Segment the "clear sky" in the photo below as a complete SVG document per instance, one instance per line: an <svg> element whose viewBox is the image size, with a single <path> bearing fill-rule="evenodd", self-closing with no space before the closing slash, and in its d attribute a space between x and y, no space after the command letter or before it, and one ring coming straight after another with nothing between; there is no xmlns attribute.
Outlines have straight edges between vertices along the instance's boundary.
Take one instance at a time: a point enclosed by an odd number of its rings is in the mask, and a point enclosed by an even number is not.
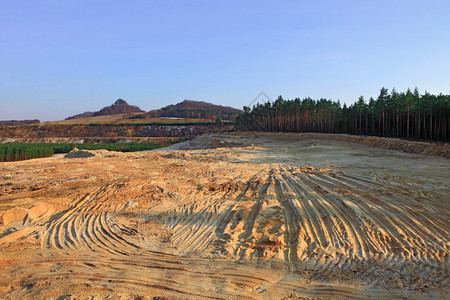
<svg viewBox="0 0 450 300"><path fill-rule="evenodd" d="M450 0L352 0L244 1L100 0L0 0L0 120L37 118L42 121L63 119L68 116L87 111L95 111L121 98L146 110L180 102L184 99L199 100L241 108L250 103L262 90L273 100L280 94L285 98L322 97L352 104L359 96L376 97L383 86L401 91L417 86L420 92L450 93Z"/></svg>

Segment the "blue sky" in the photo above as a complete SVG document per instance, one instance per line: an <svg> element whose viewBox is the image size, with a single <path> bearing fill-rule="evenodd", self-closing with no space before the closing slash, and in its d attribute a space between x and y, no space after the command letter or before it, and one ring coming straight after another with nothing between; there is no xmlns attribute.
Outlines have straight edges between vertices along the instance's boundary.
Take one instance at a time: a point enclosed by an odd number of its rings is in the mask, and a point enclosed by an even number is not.
<svg viewBox="0 0 450 300"><path fill-rule="evenodd" d="M450 0L429 0L277 1L154 1L134 0L126 1L104 0L0 0L0 119L23 119L58 120L77 113L97 110L121 98L146 110L180 102L184 99L201 100L240 108L250 103L262 90L274 100L280 94L285 98L306 97L318 98L322 97L352 104L359 96L376 97L383 86L401 91L417 86L420 92L449 93L450 89Z"/></svg>

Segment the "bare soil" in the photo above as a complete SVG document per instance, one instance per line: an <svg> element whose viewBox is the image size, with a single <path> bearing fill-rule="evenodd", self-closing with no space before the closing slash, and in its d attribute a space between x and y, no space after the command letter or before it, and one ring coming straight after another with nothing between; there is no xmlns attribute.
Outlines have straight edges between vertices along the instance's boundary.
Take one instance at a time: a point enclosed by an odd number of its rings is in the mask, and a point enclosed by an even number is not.
<svg viewBox="0 0 450 300"><path fill-rule="evenodd" d="M222 298L226 299L259 298L277 299L356 298L392 299L397 298L447 298L449 292L450 162L445 156L447 145L407 142L406 149L392 150L392 142L330 135L229 133L202 135L191 141L157 151L134 153L91 151L92 156L83 158L67 158L63 156L0 164L0 298L21 299L97 299L110 298L125 299Z"/></svg>

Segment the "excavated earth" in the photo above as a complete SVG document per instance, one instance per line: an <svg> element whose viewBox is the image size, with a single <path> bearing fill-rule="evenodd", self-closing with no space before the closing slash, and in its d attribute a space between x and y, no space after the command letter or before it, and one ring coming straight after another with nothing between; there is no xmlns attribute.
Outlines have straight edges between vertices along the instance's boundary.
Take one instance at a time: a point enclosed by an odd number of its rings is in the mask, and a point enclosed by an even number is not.
<svg viewBox="0 0 450 300"><path fill-rule="evenodd" d="M131 153L100 151L74 151L71 155L0 164L0 299L187 299L215 298L223 299L262 298L274 299L359 298L390 299L399 298L447 298L450 291L449 269L450 223L450 161L444 157L449 145L422 145L409 142L407 148L424 154L413 154L371 146L368 141L350 141L348 137L324 135L231 133L203 135L191 141L158 151Z"/></svg>

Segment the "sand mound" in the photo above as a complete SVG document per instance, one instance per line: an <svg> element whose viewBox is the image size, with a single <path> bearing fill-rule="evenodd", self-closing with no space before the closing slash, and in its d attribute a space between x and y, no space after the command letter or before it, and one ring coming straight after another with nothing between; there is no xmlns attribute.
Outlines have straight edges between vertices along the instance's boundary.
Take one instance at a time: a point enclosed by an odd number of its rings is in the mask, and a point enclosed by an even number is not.
<svg viewBox="0 0 450 300"><path fill-rule="evenodd" d="M47 217L48 218L53 215L69 208L70 206L66 204L52 204L42 203L33 207L28 210L28 219L31 220L35 220L39 218L43 218Z"/></svg>
<svg viewBox="0 0 450 300"><path fill-rule="evenodd" d="M81 158L94 157L95 155L92 151L84 150L80 150L76 148L75 148L63 157L68 158Z"/></svg>
<svg viewBox="0 0 450 300"><path fill-rule="evenodd" d="M27 216L28 210L23 208L14 208L5 212L2 217L3 225L7 225L14 222L20 222L24 221L25 217Z"/></svg>
<svg viewBox="0 0 450 300"><path fill-rule="evenodd" d="M25 222L37 220L40 218L49 218L53 215L62 211L67 210L70 206L66 204L60 204L62 203L54 204L43 203L39 203L29 209L19 207L13 208L4 212L2 216L2 222L5 226L15 222Z"/></svg>

